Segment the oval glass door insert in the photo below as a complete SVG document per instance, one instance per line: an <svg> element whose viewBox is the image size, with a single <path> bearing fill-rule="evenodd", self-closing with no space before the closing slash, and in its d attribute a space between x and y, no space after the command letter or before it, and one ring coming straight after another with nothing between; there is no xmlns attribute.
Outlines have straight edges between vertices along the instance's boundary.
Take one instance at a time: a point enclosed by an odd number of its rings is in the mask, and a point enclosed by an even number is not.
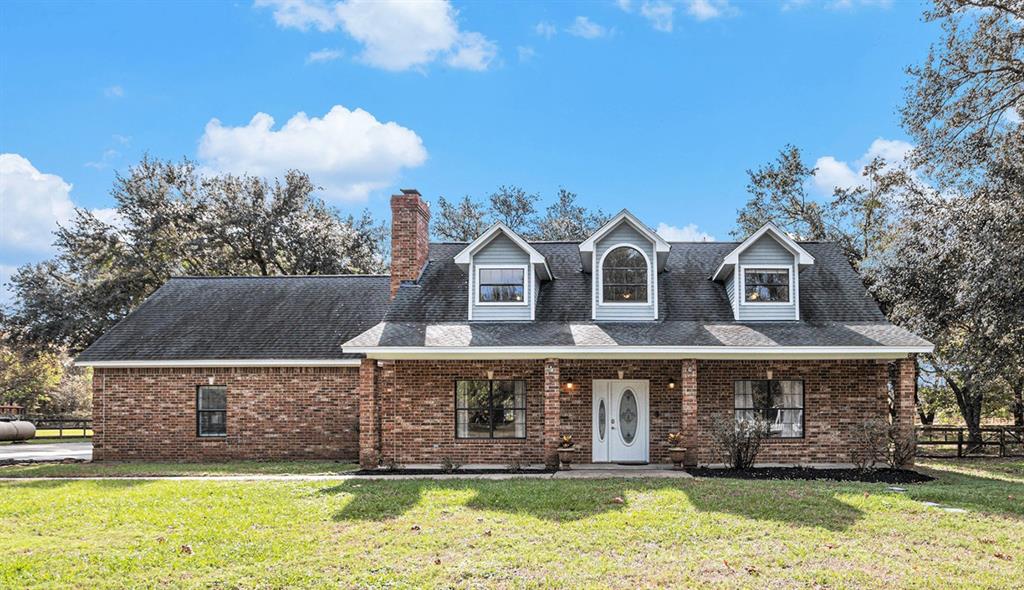
<svg viewBox="0 0 1024 590"><path fill-rule="evenodd" d="M599 400L598 416L598 420L599 440L604 441L606 433L606 414L605 403L604 399Z"/></svg>
<svg viewBox="0 0 1024 590"><path fill-rule="evenodd" d="M632 443L636 436L638 425L638 407L636 398L631 389L626 389L620 398L619 409L620 432L624 443L628 445Z"/></svg>

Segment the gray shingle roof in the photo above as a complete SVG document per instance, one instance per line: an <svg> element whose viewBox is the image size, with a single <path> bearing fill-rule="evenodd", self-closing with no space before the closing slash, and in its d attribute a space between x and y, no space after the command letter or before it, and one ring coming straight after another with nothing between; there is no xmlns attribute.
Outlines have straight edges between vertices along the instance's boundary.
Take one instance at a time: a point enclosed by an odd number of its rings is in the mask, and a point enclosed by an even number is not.
<svg viewBox="0 0 1024 590"><path fill-rule="evenodd" d="M800 272L801 322L736 323L724 286L709 279L725 256L737 246L737 242L672 243L665 271L659 274L659 322L614 322L596 323L591 320L591 276L582 272L577 242L540 242L531 244L546 257L555 279L541 284L534 323L468 322L466 299L467 276L451 259L466 245L462 243L432 244L428 264L419 282L403 284L381 324L347 344L351 347L387 346L469 347L474 346L927 346L928 342L888 323L837 245L829 243L807 242L800 244L816 258L816 264Z"/></svg>
<svg viewBox="0 0 1024 590"><path fill-rule="evenodd" d="M382 322L345 345L351 347L486 347L491 346L514 347L584 346L588 347L643 346L761 347L794 346L860 347L865 346L909 347L928 346L927 342L905 330L887 323L815 323L805 322L715 323L695 321L625 322L608 323L539 321L540 322L404 323Z"/></svg>
<svg viewBox="0 0 1024 590"><path fill-rule="evenodd" d="M253 359L335 359L354 356L341 354L341 344L381 321L385 314L389 293L389 276L343 276L199 278L195 277L173 278L154 293L136 310L101 337L78 357L78 362L140 360Z"/></svg>
<svg viewBox="0 0 1024 590"><path fill-rule="evenodd" d="M673 243L664 271L659 274L659 318L666 321L733 322L733 316L724 286L709 279L724 257L738 244L734 242L682 243ZM800 299L801 319L808 322L885 322L885 318L838 247L830 243L801 243L816 258L816 264L800 272ZM429 262L418 284L404 283L386 315L387 322L463 322L468 320L466 293L468 276L451 259L464 247L463 243L431 244ZM591 275L582 272L577 242L539 242L532 245L545 256L556 279L542 283L536 308L537 321L588 322L591 318Z"/></svg>
<svg viewBox="0 0 1024 590"><path fill-rule="evenodd" d="M536 322L503 323L467 322L467 275L451 260L465 243L431 244L429 262L418 282L403 283L393 303L388 303L388 276L319 276L301 277L173 278L78 357L79 362L122 361L265 359L338 359L358 356L343 351L341 345L360 346L711 346L925 346L929 343L887 322L836 245L824 243L802 243L817 262L800 273L801 322L736 323L723 286L708 279L735 243L673 243L665 271L659 274L659 322L594 324L590 318L590 275L582 273L577 242L537 242L532 245L545 256L555 279L541 283Z"/></svg>

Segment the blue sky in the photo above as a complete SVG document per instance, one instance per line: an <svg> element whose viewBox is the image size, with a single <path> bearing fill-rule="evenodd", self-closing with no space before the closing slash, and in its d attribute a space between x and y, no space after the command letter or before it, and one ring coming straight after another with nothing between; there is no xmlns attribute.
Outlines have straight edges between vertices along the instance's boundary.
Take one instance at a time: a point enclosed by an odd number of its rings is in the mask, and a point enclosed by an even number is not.
<svg viewBox="0 0 1024 590"><path fill-rule="evenodd" d="M867 153L899 157L910 146L897 121L909 64L921 61L938 30L920 21L923 3L890 1L788 2L689 1L444 3L375 4L265 0L251 2L5 2L0 5L0 189L3 197L0 272L6 276L14 266L49 256L47 232L75 206L101 210L112 205L108 192L114 175L147 153L164 158L192 157L210 169L273 175L293 166L305 169L328 190L322 195L346 212L367 207L381 218L388 214L387 197L399 187L417 187L428 197L484 196L500 184L517 184L550 198L561 185L579 193L584 204L614 212L626 205L652 226L695 227L669 235L726 238L745 199L746 170L770 160L786 142L798 144L824 171L814 194L824 194L831 184L853 183Z"/></svg>

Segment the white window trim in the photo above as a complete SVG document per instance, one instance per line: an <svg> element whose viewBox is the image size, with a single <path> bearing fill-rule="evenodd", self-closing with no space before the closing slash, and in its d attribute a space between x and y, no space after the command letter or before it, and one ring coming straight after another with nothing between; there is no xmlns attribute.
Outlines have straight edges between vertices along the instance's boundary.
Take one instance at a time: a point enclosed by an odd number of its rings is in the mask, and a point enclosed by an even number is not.
<svg viewBox="0 0 1024 590"><path fill-rule="evenodd" d="M627 243L617 243L608 247L601 256L598 266L596 267L597 275L598 305L612 307L649 307L656 304L656 295L652 287L652 267L650 258L644 250L633 244ZM648 297L647 301L623 302L619 301L609 302L605 302L603 296L603 266L606 256L620 247L625 247L633 249L639 252L644 258L647 269L647 293Z"/></svg>
<svg viewBox="0 0 1024 590"><path fill-rule="evenodd" d="M798 293L794 278L794 274L792 265L788 266L781 265L761 264L752 264L748 265L739 265L739 276L737 298L741 306L763 307L772 306L794 306L796 297ZM745 299L745 272L747 269L754 270L786 270L788 274L789 300L784 302L750 302Z"/></svg>
<svg viewBox="0 0 1024 590"><path fill-rule="evenodd" d="M475 279L473 292L476 296L472 296L475 305L482 306L513 307L523 307L531 305L531 300L532 292L531 285L532 279L529 273L529 265L509 264L502 264L494 263L492 264L478 264L474 265L474 275ZM522 270L523 274L523 284L524 296L523 301L517 302L485 302L480 300L480 271L487 269L515 269Z"/></svg>

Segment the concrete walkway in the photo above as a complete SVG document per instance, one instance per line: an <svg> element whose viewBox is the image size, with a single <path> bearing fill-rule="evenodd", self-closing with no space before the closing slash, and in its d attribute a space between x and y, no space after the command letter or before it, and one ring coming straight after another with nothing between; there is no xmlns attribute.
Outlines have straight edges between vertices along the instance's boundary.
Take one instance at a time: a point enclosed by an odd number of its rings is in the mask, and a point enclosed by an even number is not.
<svg viewBox="0 0 1024 590"><path fill-rule="evenodd" d="M0 461L58 461L64 459L73 459L92 460L92 442L77 442L75 443L8 444L0 445Z"/></svg>
<svg viewBox="0 0 1024 590"><path fill-rule="evenodd" d="M60 480L159 480L182 481L372 481L403 480L503 480L526 479L614 479L637 478L664 478L687 479L693 477L684 471L653 469L621 469L617 470L595 469L576 469L551 473L440 474L364 475L301 475L267 474L188 476L99 476L69 477L0 477L2 482Z"/></svg>

